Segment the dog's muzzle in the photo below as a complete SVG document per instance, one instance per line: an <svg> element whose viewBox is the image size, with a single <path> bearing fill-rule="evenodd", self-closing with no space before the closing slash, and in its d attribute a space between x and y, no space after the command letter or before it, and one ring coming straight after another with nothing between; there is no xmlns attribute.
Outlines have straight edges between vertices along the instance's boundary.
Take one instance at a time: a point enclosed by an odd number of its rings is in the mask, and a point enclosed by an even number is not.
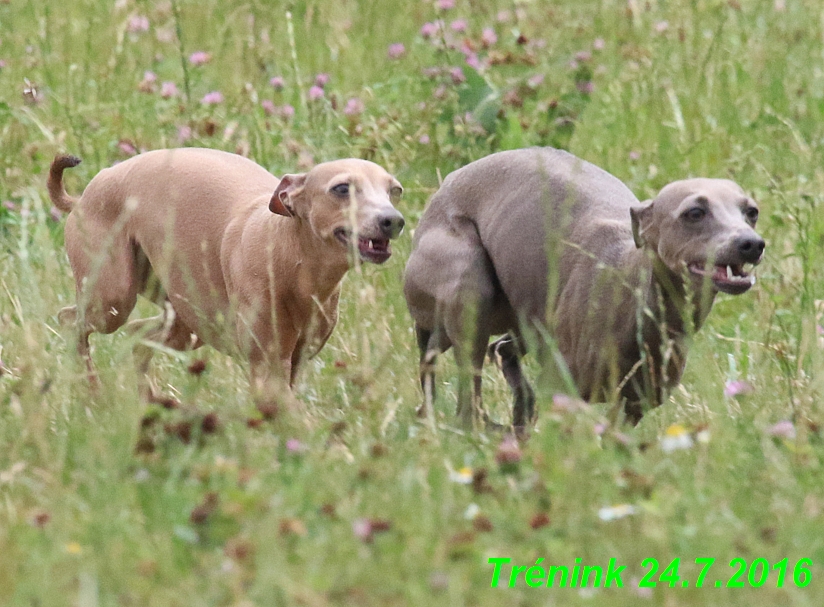
<svg viewBox="0 0 824 607"><path fill-rule="evenodd" d="M717 264L706 269L703 263L692 263L688 265L689 271L694 275L701 277L709 278L716 290L729 294L736 295L744 293L748 290L755 284L756 280L755 276L744 270L744 264Z"/></svg>
<svg viewBox="0 0 824 607"><path fill-rule="evenodd" d="M404 227L405 221L402 215L394 209L382 213L376 218L377 230L364 230L358 236L356 245L359 256L362 261L378 264L382 264L391 257L391 250L390 239L398 238ZM341 227L335 230L334 235L339 241L347 247L351 247L353 243L352 233L349 229Z"/></svg>
<svg viewBox="0 0 824 607"><path fill-rule="evenodd" d="M377 223L383 235L388 239L395 239L401 234L405 225L405 221L400 212L393 208L389 211L380 214L377 219Z"/></svg>
<svg viewBox="0 0 824 607"><path fill-rule="evenodd" d="M692 262L687 265L689 272L695 276L704 279L710 279L714 288L718 291L734 295L742 294L750 289L756 283L756 278L752 273L753 267L761 262L765 248L765 241L753 231L736 237L726 246L719 250L712 266L706 260Z"/></svg>

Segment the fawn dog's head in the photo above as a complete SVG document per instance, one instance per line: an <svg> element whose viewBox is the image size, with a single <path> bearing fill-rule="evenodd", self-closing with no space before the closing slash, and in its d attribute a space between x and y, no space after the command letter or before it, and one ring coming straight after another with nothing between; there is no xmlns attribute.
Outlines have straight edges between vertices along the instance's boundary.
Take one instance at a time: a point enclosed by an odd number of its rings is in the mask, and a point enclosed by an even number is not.
<svg viewBox="0 0 824 607"><path fill-rule="evenodd" d="M391 256L390 240L400 235L405 223L402 214L392 205L400 199L403 189L401 184L381 166L368 161L357 159L344 159L319 164L306 173L284 175L272 197L269 207L272 212L306 221L319 239L336 241L344 252L356 250L361 260L381 264Z"/></svg>

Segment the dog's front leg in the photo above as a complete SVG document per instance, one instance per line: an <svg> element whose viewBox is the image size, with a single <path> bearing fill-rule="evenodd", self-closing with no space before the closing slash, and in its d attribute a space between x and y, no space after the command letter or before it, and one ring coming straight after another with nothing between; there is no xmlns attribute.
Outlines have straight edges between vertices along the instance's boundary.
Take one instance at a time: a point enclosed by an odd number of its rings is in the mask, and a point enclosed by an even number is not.
<svg viewBox="0 0 824 607"><path fill-rule="evenodd" d="M291 361L289 357L274 357L266 356L260 349L255 349L250 354L250 382L253 400L260 411L266 416L290 407L293 400L292 392L289 380L291 373Z"/></svg>
<svg viewBox="0 0 824 607"><path fill-rule="evenodd" d="M294 396L292 390L293 360L300 342L298 333L282 323L278 323L277 339L267 343L256 341L249 352L252 397L259 411L269 418L281 413L286 413L286 418L293 417L293 413L305 418L306 409ZM256 335L272 335L270 331L260 331Z"/></svg>
<svg viewBox="0 0 824 607"><path fill-rule="evenodd" d="M290 377L291 373L291 355L297 341L297 335L294 330L290 331L279 320L285 315L282 310L278 310L278 314L260 314L259 309L269 309L268 305L253 306L248 302L244 302L239 311L236 324L238 346L246 355L250 364L250 383L251 395L258 409L268 418L285 407L285 400L291 397Z"/></svg>

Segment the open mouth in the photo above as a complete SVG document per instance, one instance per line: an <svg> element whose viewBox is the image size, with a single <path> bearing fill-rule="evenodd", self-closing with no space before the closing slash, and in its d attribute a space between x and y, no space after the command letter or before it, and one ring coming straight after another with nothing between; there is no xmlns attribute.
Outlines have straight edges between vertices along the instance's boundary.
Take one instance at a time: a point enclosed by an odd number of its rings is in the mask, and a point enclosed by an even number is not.
<svg viewBox="0 0 824 607"><path fill-rule="evenodd" d="M383 238L368 238L360 236L357 241L357 248L361 260L377 264L382 264L390 258L391 254L391 248L389 239ZM348 248L352 240L351 232L344 228L337 228L334 233L335 237Z"/></svg>
<svg viewBox="0 0 824 607"><path fill-rule="evenodd" d="M755 284L756 280L755 276L746 272L743 264L714 265L711 269L706 269L705 264L698 262L693 262L688 265L688 269L692 274L703 277L709 277L717 290L729 294L736 295L744 293L748 290Z"/></svg>

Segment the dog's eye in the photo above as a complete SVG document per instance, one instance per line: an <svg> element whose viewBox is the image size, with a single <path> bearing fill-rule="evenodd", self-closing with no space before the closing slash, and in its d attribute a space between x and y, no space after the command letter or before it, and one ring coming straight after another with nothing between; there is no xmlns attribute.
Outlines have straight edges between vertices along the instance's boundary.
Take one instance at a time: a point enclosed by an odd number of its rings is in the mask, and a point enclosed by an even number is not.
<svg viewBox="0 0 824 607"><path fill-rule="evenodd" d="M759 213L758 209L754 207L749 207L743 211L746 217L751 223L755 223L758 219Z"/></svg>
<svg viewBox="0 0 824 607"><path fill-rule="evenodd" d="M390 190L390 197L394 199L396 199L400 198L403 192L403 188L398 186L393 186Z"/></svg>
<svg viewBox="0 0 824 607"><path fill-rule="evenodd" d="M693 222L697 222L703 219L706 215L706 211L702 208L698 207L694 207L686 211L682 216L689 221Z"/></svg>
<svg viewBox="0 0 824 607"><path fill-rule="evenodd" d="M349 184L344 183L335 186L330 190L338 196L349 196Z"/></svg>

